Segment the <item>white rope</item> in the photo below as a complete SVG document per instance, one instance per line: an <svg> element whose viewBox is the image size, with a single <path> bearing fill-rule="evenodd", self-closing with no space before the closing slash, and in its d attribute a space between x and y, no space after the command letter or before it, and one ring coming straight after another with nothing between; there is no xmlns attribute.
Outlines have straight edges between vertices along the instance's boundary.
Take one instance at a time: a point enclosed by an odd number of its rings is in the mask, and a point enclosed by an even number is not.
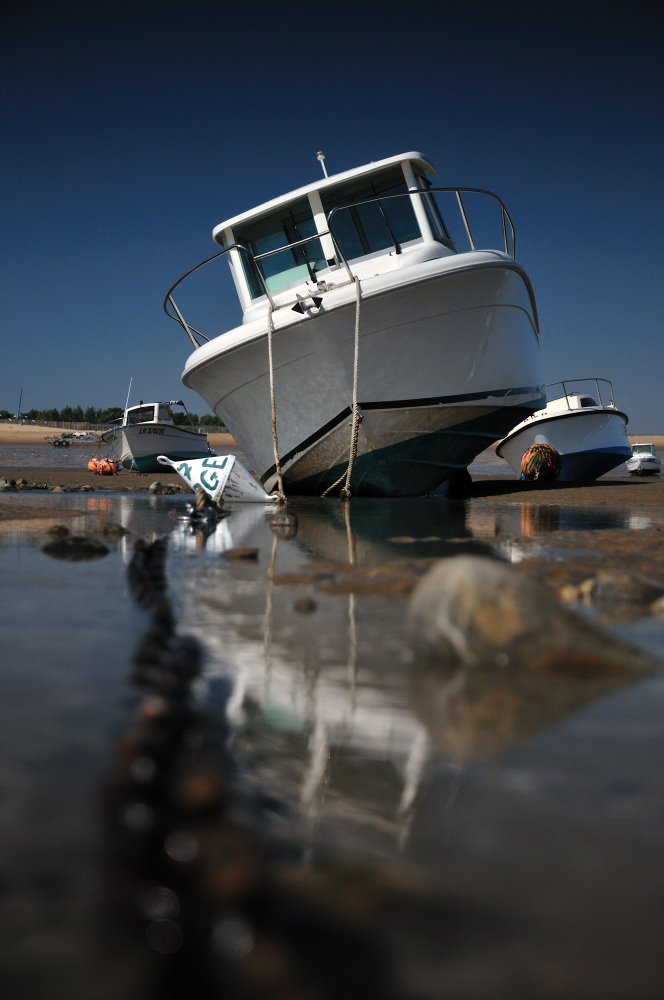
<svg viewBox="0 0 664 1000"><path fill-rule="evenodd" d="M276 494L281 503L286 503L287 499L283 490L283 484L282 475L278 452L278 447L276 417L275 389L274 384L274 371L272 345L273 321L273 310L271 304L268 311L268 348L271 412L273 447L278 486Z"/></svg>
<svg viewBox="0 0 664 1000"><path fill-rule="evenodd" d="M359 425L361 421L361 416L358 404L359 363L359 340L361 289L359 279L355 276L356 298L354 348L354 362L351 435L348 466L345 473L334 483L323 492L322 496L325 496L345 479L344 485L340 492L340 498L346 500L351 497L350 483L353 467L357 453L359 430Z"/></svg>

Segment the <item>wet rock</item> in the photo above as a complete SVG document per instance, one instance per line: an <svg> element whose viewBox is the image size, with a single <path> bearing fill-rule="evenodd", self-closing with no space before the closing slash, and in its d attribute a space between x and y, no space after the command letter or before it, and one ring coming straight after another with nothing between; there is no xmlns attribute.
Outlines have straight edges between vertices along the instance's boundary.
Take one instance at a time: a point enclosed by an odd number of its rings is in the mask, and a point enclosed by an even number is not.
<svg viewBox="0 0 664 1000"><path fill-rule="evenodd" d="M127 572L128 581L132 592L139 604L150 605L160 598L167 588L166 570L167 544L164 539L158 539L151 543L139 538L135 543L134 550Z"/></svg>
<svg viewBox="0 0 664 1000"><path fill-rule="evenodd" d="M62 493L66 492L65 488L61 485L57 485L53 488L52 492L55 493Z"/></svg>
<svg viewBox="0 0 664 1000"><path fill-rule="evenodd" d="M42 551L49 556L67 561L78 561L98 559L108 554L108 548L101 542L95 539L78 536L67 536L49 543L43 547Z"/></svg>
<svg viewBox="0 0 664 1000"><path fill-rule="evenodd" d="M436 746L457 761L482 759L502 753L512 744L526 739L586 705L634 683L657 667L647 655L560 604L553 594L543 586L508 565L480 557L462 556L441 561L422 581L410 601L408 616L414 647L422 652L414 670L411 695L413 707Z"/></svg>
<svg viewBox="0 0 664 1000"><path fill-rule="evenodd" d="M98 533L104 537L110 539L117 539L123 537L128 533L128 529L126 529L122 526L117 524L112 523L103 526Z"/></svg>
<svg viewBox="0 0 664 1000"><path fill-rule="evenodd" d="M643 653L591 622L578 616L557 601L553 594L536 581L523 575L507 564L479 556L459 556L442 560L431 569L414 591L408 606L408 621L414 644L425 652L449 664L475 665L500 662L526 666L530 670L570 676L605 676L648 672L653 662Z"/></svg>
<svg viewBox="0 0 664 1000"><path fill-rule="evenodd" d="M654 602L651 606L651 611L660 617L664 617L664 597L660 597L659 599Z"/></svg>
<svg viewBox="0 0 664 1000"><path fill-rule="evenodd" d="M226 550L222 554L223 558L230 561L257 561L259 554L259 548L247 548L235 547Z"/></svg>
<svg viewBox="0 0 664 1000"><path fill-rule="evenodd" d="M270 527L274 534L283 539L291 539L296 537L298 529L298 522L297 517L294 513L284 508L277 511L270 520Z"/></svg>
<svg viewBox="0 0 664 1000"><path fill-rule="evenodd" d="M14 491L16 488L16 484L14 480L10 479L0 478L0 491Z"/></svg>
<svg viewBox="0 0 664 1000"><path fill-rule="evenodd" d="M311 598L304 597L297 600L294 605L295 611L302 614L308 614L316 611L318 606L316 601Z"/></svg>
<svg viewBox="0 0 664 1000"><path fill-rule="evenodd" d="M616 570L601 570L593 578L589 578L580 584L579 588L583 596L597 604L618 602L642 605L648 605L664 595L664 587L658 583L640 575Z"/></svg>

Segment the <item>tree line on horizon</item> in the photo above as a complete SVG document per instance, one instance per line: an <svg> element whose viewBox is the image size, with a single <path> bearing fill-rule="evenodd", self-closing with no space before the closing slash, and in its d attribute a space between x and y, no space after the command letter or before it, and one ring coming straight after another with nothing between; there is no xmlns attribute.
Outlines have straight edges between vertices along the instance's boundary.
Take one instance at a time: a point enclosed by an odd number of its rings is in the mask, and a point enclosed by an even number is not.
<svg viewBox="0 0 664 1000"><path fill-rule="evenodd" d="M24 411L17 415L5 409L0 409L0 419L16 419L40 422L82 423L97 424L108 424L121 418L125 409L121 407L111 407L103 409L90 406L85 409L79 405L74 407L66 406L60 410L53 408L42 410L32 409L28 411ZM205 414L201 416L190 412L189 416L194 426L218 426L222 422L215 414ZM173 413L173 417L175 425L189 422L186 413Z"/></svg>

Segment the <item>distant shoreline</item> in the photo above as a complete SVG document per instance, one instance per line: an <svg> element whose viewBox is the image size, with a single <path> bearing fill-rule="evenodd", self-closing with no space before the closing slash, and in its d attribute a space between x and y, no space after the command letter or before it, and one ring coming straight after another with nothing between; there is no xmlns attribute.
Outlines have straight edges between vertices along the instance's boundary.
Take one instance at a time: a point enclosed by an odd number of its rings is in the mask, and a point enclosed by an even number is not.
<svg viewBox="0 0 664 1000"><path fill-rule="evenodd" d="M2 422L0 426L0 444L38 444L43 443L46 437L56 437L63 433L70 433L69 428L32 424L6 423ZM206 435L210 446L215 449L237 447L235 440L230 433L211 433ZM95 441L85 443L94 446Z"/></svg>
<svg viewBox="0 0 664 1000"><path fill-rule="evenodd" d="M0 444L7 444L16 443L27 444L42 443L46 437L57 436L61 433L67 433L69 429L42 425L7 423L2 422L0 426ZM210 445L214 449L238 447L231 433L209 433L207 437ZM643 434L635 435L631 434L627 436L631 445L636 442L652 442L656 448L664 448L664 434Z"/></svg>

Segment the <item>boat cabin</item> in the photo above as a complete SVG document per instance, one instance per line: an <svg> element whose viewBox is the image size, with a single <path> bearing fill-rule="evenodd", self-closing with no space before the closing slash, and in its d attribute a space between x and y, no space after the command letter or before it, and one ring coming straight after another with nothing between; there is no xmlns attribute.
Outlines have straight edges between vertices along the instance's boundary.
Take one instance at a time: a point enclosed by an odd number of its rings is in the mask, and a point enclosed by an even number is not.
<svg viewBox="0 0 664 1000"><path fill-rule="evenodd" d="M398 268L406 264L455 254L454 247L426 177L436 169L419 153L411 152L328 177L257 207L218 225L213 232L213 238L221 247L244 246L252 256L234 248L228 255L232 273L245 316L257 304L266 305L266 290L278 300L279 293L289 290L290 298L297 286L309 283L326 285L347 280L346 265L352 265L352 273L360 277Z"/></svg>
<svg viewBox="0 0 664 1000"><path fill-rule="evenodd" d="M146 404L142 402L138 405L125 410L122 426L126 426L145 423L159 423L174 424L172 407L176 406L184 408L183 402L173 400Z"/></svg>
<svg viewBox="0 0 664 1000"><path fill-rule="evenodd" d="M548 413L564 412L568 410L575 410L599 406L598 401L588 394L575 392L571 392L561 397L549 401L546 408Z"/></svg>
<svg viewBox="0 0 664 1000"><path fill-rule="evenodd" d="M654 444L650 443L635 443L631 445L632 454L636 457L641 456L647 456L656 457L656 454Z"/></svg>

